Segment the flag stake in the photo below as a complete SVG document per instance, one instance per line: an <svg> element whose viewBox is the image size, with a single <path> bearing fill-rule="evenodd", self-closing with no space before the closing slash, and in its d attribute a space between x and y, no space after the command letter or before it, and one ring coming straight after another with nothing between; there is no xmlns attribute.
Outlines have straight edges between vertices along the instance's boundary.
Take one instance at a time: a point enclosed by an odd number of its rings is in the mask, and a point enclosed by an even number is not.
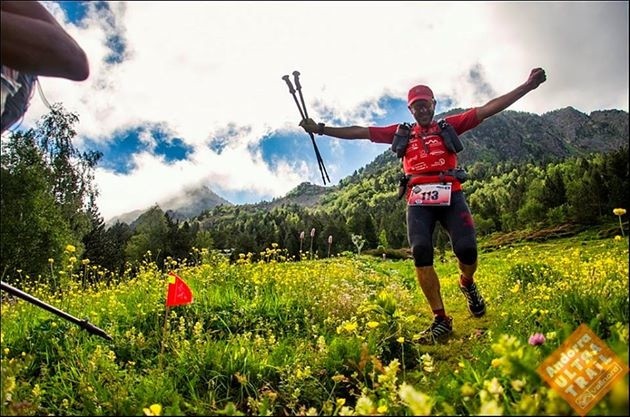
<svg viewBox="0 0 630 417"><path fill-rule="evenodd" d="M183 305L192 303L193 299L192 292L188 286L178 275L171 271L167 274L175 279L173 283L168 283L167 293L165 302L166 306L162 336L161 350L159 357L159 368L162 369L162 362L164 351L165 342L168 334L167 324L169 311L171 306Z"/></svg>

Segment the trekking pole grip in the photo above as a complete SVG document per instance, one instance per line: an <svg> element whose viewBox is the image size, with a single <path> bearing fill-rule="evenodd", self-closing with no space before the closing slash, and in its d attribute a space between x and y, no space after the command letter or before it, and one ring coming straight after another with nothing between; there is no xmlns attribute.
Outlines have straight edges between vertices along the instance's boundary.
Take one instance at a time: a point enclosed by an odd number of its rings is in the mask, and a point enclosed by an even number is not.
<svg viewBox="0 0 630 417"><path fill-rule="evenodd" d="M284 75L282 78L286 83L288 87L291 94L295 94L296 91L293 86L289 78L289 75Z"/></svg>
<svg viewBox="0 0 630 417"><path fill-rule="evenodd" d="M295 87L298 91L301 90L301 85L299 80L300 72L296 70L297 71L293 71L293 72Z"/></svg>

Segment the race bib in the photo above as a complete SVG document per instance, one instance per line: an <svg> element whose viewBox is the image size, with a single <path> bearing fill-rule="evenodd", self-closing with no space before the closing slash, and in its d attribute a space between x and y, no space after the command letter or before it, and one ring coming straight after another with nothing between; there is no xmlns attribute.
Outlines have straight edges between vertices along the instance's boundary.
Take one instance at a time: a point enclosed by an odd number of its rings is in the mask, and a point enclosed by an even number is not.
<svg viewBox="0 0 630 417"><path fill-rule="evenodd" d="M452 183L432 183L430 184L419 184L413 185L407 199L408 205L433 206L450 206L451 192Z"/></svg>

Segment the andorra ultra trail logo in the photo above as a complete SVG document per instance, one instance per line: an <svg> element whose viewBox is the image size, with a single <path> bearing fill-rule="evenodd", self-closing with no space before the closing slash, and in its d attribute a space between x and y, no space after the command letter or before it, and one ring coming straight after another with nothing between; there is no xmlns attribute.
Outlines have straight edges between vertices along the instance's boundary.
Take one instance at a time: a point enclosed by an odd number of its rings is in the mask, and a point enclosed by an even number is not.
<svg viewBox="0 0 630 417"><path fill-rule="evenodd" d="M585 324L581 324L556 351L551 354L537 369L538 374L570 404L579 415L584 416L610 391L614 384L628 372L628 368L600 338Z"/></svg>

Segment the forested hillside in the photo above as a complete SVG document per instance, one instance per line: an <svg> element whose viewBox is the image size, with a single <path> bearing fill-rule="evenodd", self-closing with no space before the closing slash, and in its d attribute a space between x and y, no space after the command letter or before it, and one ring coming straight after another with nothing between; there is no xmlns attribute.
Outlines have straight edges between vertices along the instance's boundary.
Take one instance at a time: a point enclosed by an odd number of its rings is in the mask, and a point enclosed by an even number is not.
<svg viewBox="0 0 630 417"><path fill-rule="evenodd" d="M24 278L47 280L51 265L72 258L77 269L96 263L113 274L134 270L147 257L162 267L167 259L186 259L194 248L216 249L237 257L248 252L256 256L274 245L284 248L293 256L323 257L345 251L375 250L403 256L406 245L405 204L395 197L402 165L389 150L331 188L304 183L283 197L257 204L243 205L222 204L204 211L197 217L181 216L189 207L166 211L156 205L129 224L105 225L94 199L93 171L100 158L98 153L81 153L71 144L78 116L56 107L39 124L37 129L11 135L2 147L2 188L1 269L9 281ZM570 107L538 116L522 112L506 111L484 122L475 130L461 136L466 148L460 154L460 162L469 174L469 180L463 184L481 238L490 234L529 230L533 231L565 224L577 226L574 230L598 224L615 224L613 209L629 207L628 113L615 110L600 111L587 116ZM435 245L443 250L449 241L438 227ZM102 272L89 278L98 281L108 276ZM71 255L64 249L69 243L74 249ZM196 211L200 201L192 201Z"/></svg>
<svg viewBox="0 0 630 417"><path fill-rule="evenodd" d="M557 162L542 164L507 162L493 167L476 165L471 179L463 184L480 236L495 232L508 232L521 229L537 229L565 223L587 225L616 221L611 211L618 207L627 207L629 199L628 190L628 147L614 151L570 158ZM395 164L384 164L378 169L373 165L345 180L339 188L324 195L317 207L305 208L291 203L268 210L261 207L250 207L246 210L238 207L218 207L199 218L201 230L210 230L216 247L231 248L236 252L258 252L275 242L293 252L299 248L301 231L306 231L306 249L310 249L310 229L315 228L316 238L313 249L321 255L327 252L327 238L333 236L335 251L355 250L351 240L353 234L360 235L365 239L365 248L400 248L406 246L405 203L395 197L400 168Z"/></svg>

